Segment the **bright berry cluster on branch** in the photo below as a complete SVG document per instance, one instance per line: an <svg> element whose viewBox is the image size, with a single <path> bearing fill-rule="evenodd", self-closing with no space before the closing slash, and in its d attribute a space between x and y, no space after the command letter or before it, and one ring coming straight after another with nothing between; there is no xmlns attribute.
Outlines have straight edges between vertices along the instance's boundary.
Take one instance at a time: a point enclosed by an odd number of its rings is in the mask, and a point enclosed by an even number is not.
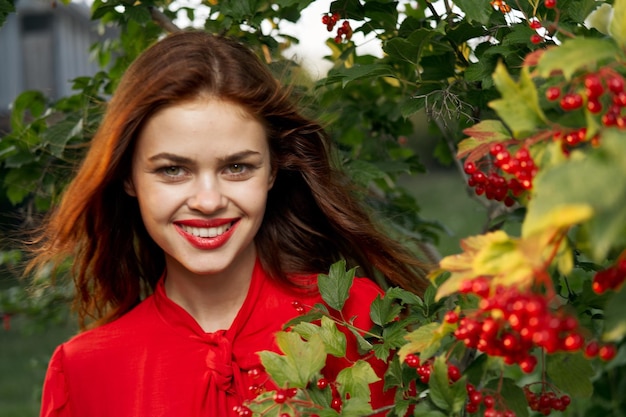
<svg viewBox="0 0 626 417"><path fill-rule="evenodd" d="M428 360L423 363L420 362L420 357L416 354L408 354L405 359L405 363L410 367L415 369L419 377L420 382L424 384L429 384L431 374L433 370L433 360L432 358ZM450 384L458 381L461 377L461 373L458 367L452 364L448 364L447 373Z"/></svg>
<svg viewBox="0 0 626 417"><path fill-rule="evenodd" d="M523 146L513 154L501 143L496 143L490 148L491 161L485 161L489 167L489 171L480 170L478 165L474 161L469 161L464 164L464 171L469 177L467 182L474 190L477 195L485 195L486 199L501 201L508 206L512 206L515 202L515 198L519 196L526 191L532 189L532 181L537 172L537 168L527 148Z"/></svg>
<svg viewBox="0 0 626 417"><path fill-rule="evenodd" d="M602 294L608 290L617 290L626 280L626 259L622 259L612 266L606 269L597 272L594 276L592 284L592 288L597 294Z"/></svg>
<svg viewBox="0 0 626 417"><path fill-rule="evenodd" d="M590 113L598 117L601 124L606 127L616 126L620 128L626 128L626 115L623 114L626 107L626 100L625 81L622 75L610 68L606 67L597 72L588 74L576 80L564 91L558 86L549 87L546 91L546 98L550 101L558 101L560 107L565 113L585 108ZM554 139L561 141L564 152L584 141L589 140L594 144L598 142L598 137L587 138L587 129L578 129L560 130L555 133Z"/></svg>
<svg viewBox="0 0 626 417"><path fill-rule="evenodd" d="M460 293L477 295L480 299L478 310L466 313L460 320L454 336L471 348L475 348L491 356L502 357L507 364L518 364L524 372L529 373L533 371L537 363L537 358L530 353L536 347L542 348L549 353L560 351L575 351L582 348L584 344L577 319L561 311L553 311L546 296L528 291L522 292L515 288L499 287L492 293L488 279L483 277L462 282Z"/></svg>
<svg viewBox="0 0 626 417"><path fill-rule="evenodd" d="M538 393L531 391L530 386L524 386L524 392L525 396L531 410L536 411L544 415L549 415L553 410L558 411L565 411L571 402L571 398L567 395L559 395L553 391L545 389L545 383L542 383L542 391Z"/></svg>
<svg viewBox="0 0 626 417"><path fill-rule="evenodd" d="M350 24L348 20L344 20L337 30L336 35L334 39L336 43L341 43L345 40L346 42L352 38L353 31ZM322 22L330 33L334 28L338 22L341 18L340 14L336 13L327 13L322 16Z"/></svg>
<svg viewBox="0 0 626 417"><path fill-rule="evenodd" d="M483 417L515 417L516 415L513 411L506 408L503 399L499 393L490 394L484 391L479 390L472 384L468 383L466 386L468 397L468 401L465 406L465 410L470 414L477 413L482 404L484 407Z"/></svg>

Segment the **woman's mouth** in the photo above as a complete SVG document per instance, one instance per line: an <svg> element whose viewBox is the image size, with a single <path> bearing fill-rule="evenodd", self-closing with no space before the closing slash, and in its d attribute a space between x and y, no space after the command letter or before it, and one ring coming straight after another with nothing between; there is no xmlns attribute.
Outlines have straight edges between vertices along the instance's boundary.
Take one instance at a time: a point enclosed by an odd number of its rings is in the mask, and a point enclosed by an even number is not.
<svg viewBox="0 0 626 417"><path fill-rule="evenodd" d="M187 233L197 237L206 238L210 238L214 237L219 236L227 232L232 226L234 222L214 227L193 227L182 224L180 224L181 229Z"/></svg>

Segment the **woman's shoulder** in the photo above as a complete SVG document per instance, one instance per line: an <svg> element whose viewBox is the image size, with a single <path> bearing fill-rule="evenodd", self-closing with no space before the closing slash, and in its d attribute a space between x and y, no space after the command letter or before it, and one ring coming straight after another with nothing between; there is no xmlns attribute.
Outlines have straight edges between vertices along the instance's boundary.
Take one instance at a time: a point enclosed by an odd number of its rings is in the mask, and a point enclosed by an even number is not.
<svg viewBox="0 0 626 417"><path fill-rule="evenodd" d="M122 316L110 322L84 331L75 335L61 345L57 350L63 350L63 357L70 359L77 355L82 356L87 352L110 351L119 345L122 348L128 345L131 339L136 340L144 330L150 327L151 317L156 317L153 311L152 296L148 298L126 313Z"/></svg>

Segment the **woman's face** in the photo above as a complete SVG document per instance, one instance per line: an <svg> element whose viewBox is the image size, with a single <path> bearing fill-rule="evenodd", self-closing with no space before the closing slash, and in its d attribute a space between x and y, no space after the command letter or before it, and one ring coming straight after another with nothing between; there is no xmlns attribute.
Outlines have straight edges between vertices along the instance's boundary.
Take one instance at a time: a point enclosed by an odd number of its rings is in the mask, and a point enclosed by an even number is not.
<svg viewBox="0 0 626 417"><path fill-rule="evenodd" d="M254 262L256 253L253 241L263 219L268 192L273 184L269 145L263 125L238 105L210 98L204 98L171 106L160 110L148 120L138 137L133 157L131 178L125 184L126 193L137 198L144 224L149 234L165 253L168 278L177 274L209 275L229 272Z"/></svg>

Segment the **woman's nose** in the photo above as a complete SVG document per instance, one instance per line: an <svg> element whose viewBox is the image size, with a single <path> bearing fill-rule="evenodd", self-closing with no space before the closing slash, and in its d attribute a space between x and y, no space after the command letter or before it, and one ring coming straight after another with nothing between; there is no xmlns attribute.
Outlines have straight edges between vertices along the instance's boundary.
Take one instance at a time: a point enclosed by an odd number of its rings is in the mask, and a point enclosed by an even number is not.
<svg viewBox="0 0 626 417"><path fill-rule="evenodd" d="M213 178L202 178L195 182L190 196L188 200L188 205L191 209L206 213L211 213L219 210L226 206L227 202L227 198L222 191L219 181Z"/></svg>

